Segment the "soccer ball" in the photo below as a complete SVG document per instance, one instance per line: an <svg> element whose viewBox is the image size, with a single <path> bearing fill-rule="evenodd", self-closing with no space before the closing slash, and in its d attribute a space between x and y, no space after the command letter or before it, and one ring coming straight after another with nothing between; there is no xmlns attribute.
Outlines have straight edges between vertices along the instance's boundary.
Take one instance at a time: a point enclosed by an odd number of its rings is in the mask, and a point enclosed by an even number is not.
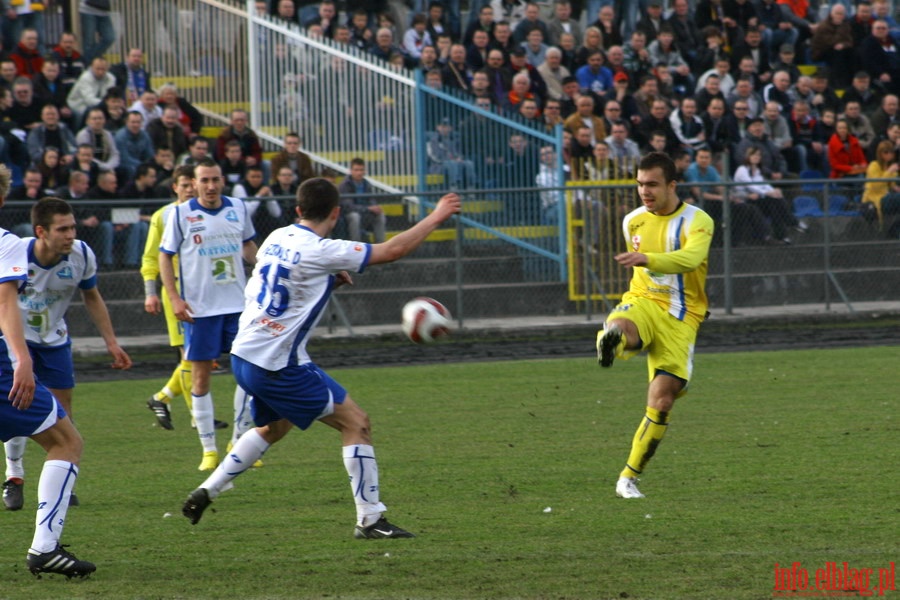
<svg viewBox="0 0 900 600"><path fill-rule="evenodd" d="M422 344L432 342L438 337L448 334L451 323L451 315L447 308L441 303L429 297L417 297L406 303L402 310L402 330L411 341Z"/></svg>

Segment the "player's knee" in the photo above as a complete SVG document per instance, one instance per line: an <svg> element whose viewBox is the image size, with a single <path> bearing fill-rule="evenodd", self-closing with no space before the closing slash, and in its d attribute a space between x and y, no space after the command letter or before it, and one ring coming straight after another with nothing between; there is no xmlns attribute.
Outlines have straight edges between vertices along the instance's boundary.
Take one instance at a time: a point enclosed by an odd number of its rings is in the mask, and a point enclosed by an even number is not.
<svg viewBox="0 0 900 600"><path fill-rule="evenodd" d="M360 437L368 440L371 436L371 425L369 415L357 405L355 403L347 406L352 409L348 411L344 420L345 431L352 433Z"/></svg>

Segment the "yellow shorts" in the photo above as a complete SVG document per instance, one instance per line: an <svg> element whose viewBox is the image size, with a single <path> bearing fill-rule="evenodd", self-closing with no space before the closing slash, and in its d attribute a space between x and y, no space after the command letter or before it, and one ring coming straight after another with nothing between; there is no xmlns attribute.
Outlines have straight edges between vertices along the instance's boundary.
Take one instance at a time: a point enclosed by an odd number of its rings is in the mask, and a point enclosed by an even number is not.
<svg viewBox="0 0 900 600"><path fill-rule="evenodd" d="M184 345L184 338L183 323L175 317L168 295L164 290L161 294L163 305L163 310L167 326L171 346L179 347Z"/></svg>
<svg viewBox="0 0 900 600"><path fill-rule="evenodd" d="M687 381L692 377L693 357L697 331L687 323L679 320L671 315L661 306L655 302L646 298L633 296L626 292L621 301L607 317L607 322L613 319L627 319L635 324L643 344L641 350L626 352L625 359L646 350L648 358L648 372L650 381L661 371Z"/></svg>

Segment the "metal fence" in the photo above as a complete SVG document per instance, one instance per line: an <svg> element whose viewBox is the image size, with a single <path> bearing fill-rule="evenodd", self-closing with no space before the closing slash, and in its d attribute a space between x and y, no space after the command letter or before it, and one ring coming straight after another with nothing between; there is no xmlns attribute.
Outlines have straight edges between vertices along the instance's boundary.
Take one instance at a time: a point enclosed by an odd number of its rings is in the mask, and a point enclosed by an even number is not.
<svg viewBox="0 0 900 600"><path fill-rule="evenodd" d="M827 310L833 303L843 303L852 311L854 302L896 300L900 282L900 215L880 215L870 206L859 203L863 182L836 185L834 180L796 180L776 183L783 194L780 208L761 210L756 201L743 196L740 183L679 185L679 194L687 198L713 188L725 197L720 201L696 201L715 219L717 229L710 253L707 290L711 306L730 313L739 307L821 303ZM629 275L613 259L614 254L628 250L620 229L622 217L639 204L633 183L589 188L602 200L593 210L598 219L593 228L584 228L569 248L569 297L587 313L608 310L628 288ZM568 190L567 199L574 209L583 190ZM572 236L578 235L578 227L572 227Z"/></svg>
<svg viewBox="0 0 900 600"><path fill-rule="evenodd" d="M208 124L224 125L233 107L248 109L252 126L272 150L278 148L285 133L294 129L304 136L304 148L318 164L345 173L352 157L364 157L371 183L386 193L376 199L388 216L388 232L404 230L448 189L458 190L464 197L464 213L438 232L410 260L365 272L351 289L341 289L333 316L347 326L397 321L400 307L412 295L429 294L443 300L458 318L594 312L604 310L627 288L628 276L611 258L625 248L618 223L636 203L631 177L604 174L570 186L564 185L560 130L544 131L522 120L473 105L472 101L448 90L431 87L416 74L323 39L309 37L295 27L252 12L253 3L240 0L112 0L120 35L111 52L123 55L129 45L145 48L153 85L172 83L205 114ZM852 302L896 297L900 259L897 240L887 241L875 224L850 211L835 216L837 190L827 182L785 182L791 210L810 209L808 232L794 235L793 246L765 245L751 235L745 241L734 234L747 224L731 213L733 203L723 201L716 219L723 223L710 256L709 294L712 305L728 310L749 305ZM101 287L115 312L114 321L139 333L161 333L161 323L143 314L140 278L117 254L115 268L101 273ZM456 146L460 159L448 161L446 152ZM733 184L723 184L727 197Z"/></svg>
<svg viewBox="0 0 900 600"><path fill-rule="evenodd" d="M327 323L339 327L397 323L402 303L417 295L430 295L444 302L461 322L476 318L578 314L592 315L607 311L627 288L630 274L612 259L616 253L628 250L621 232L621 218L638 204L634 183L601 185L581 184L542 189L532 188L506 192L462 190L464 213L436 231L411 258L356 275L354 286L339 289ZM852 309L855 302L896 300L900 283L900 239L886 237L897 216L867 218L848 196L831 187L831 182L794 182L781 182L787 204L805 220L806 232L791 230L792 244L770 243L759 237L738 238L736 232L749 225L732 209L735 183L721 184L727 200L717 208L709 201L704 207L717 218L717 232L710 254L707 290L711 306L729 312L751 306L819 304L826 308L840 302ZM567 282L556 276L558 265L553 254L524 249L517 238L529 227L529 235L545 237L550 247L561 242L557 227L509 225L487 228L479 224L484 212L502 211L502 205L526 194L554 193L564 200L568 247L566 256ZM124 264L128 229L123 227L116 241L115 267L101 271L99 284L121 334L162 334L162 321L143 312L143 288L137 270ZM390 209L390 230L406 229L436 202L442 192L436 191L414 195L380 195L377 202ZM88 319L80 317L76 315L70 321L74 335L94 335ZM26 205L14 202L0 211L6 227L11 214ZM258 210L260 228L278 226L285 221L266 223L267 211ZM284 215L290 214L293 198L280 198ZM122 206L138 206L132 202L122 202Z"/></svg>

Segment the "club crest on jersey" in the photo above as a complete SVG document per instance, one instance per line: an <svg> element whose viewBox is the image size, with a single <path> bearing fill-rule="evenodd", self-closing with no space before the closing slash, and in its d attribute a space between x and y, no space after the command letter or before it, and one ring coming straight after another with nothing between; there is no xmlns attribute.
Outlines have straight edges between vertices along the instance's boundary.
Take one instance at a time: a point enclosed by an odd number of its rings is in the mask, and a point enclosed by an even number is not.
<svg viewBox="0 0 900 600"><path fill-rule="evenodd" d="M202 236L198 233L193 236L193 240L196 245L198 245L202 244Z"/></svg>
<svg viewBox="0 0 900 600"><path fill-rule="evenodd" d="M188 222L193 224L194 223L200 222L204 220L203 214L199 214L195 216L190 216L189 214L186 218Z"/></svg>
<svg viewBox="0 0 900 600"><path fill-rule="evenodd" d="M238 222L238 217L235 211L232 209L233 210L229 210L225 217L227 221L232 222Z"/></svg>
<svg viewBox="0 0 900 600"><path fill-rule="evenodd" d="M60 279L73 279L73 274L72 269L69 265L57 271L57 277Z"/></svg>
<svg viewBox="0 0 900 600"><path fill-rule="evenodd" d="M633 235L631 238L632 245L633 251L637 252L640 249L641 237L640 235Z"/></svg>

